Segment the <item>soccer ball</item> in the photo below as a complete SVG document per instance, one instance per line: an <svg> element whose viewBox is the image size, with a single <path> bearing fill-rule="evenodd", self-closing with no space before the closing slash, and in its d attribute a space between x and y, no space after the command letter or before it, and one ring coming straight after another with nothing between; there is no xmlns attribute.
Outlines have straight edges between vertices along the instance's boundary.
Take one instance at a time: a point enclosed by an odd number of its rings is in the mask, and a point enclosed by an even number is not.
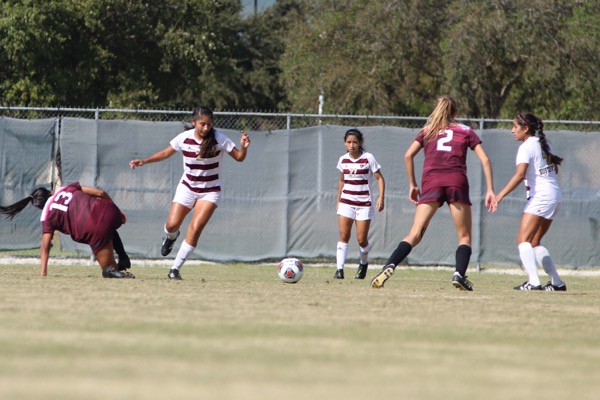
<svg viewBox="0 0 600 400"><path fill-rule="evenodd" d="M278 275L281 280L286 283L296 283L302 278L303 274L303 266L301 261L295 258L285 258L279 263L278 268Z"/></svg>

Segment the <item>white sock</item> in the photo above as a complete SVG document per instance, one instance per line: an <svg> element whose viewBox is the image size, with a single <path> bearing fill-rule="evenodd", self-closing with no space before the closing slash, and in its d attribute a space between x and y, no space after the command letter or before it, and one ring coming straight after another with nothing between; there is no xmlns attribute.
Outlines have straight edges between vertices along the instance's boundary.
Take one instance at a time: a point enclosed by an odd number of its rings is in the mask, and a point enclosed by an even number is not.
<svg viewBox="0 0 600 400"><path fill-rule="evenodd" d="M348 250L348 243L338 242L337 244L336 255L336 259L337 269L343 269L344 267L347 256Z"/></svg>
<svg viewBox="0 0 600 400"><path fill-rule="evenodd" d="M195 248L189 244L184 240L180 247L180 248L174 261L174 263L171 269L175 269L179 270L180 268L185 262L188 256L189 256L194 252Z"/></svg>
<svg viewBox="0 0 600 400"><path fill-rule="evenodd" d="M359 260L360 264L368 264L368 256L369 252L372 247L372 243L370 243L365 247L359 247Z"/></svg>
<svg viewBox="0 0 600 400"><path fill-rule="evenodd" d="M177 239L177 238L179 235L179 231L171 232L168 231L165 223L164 227L164 231L168 238L172 240Z"/></svg>
<svg viewBox="0 0 600 400"><path fill-rule="evenodd" d="M538 273L537 269L536 258L535 253L532 246L530 242L524 242L518 245L519 254L523 265L529 277L529 283L534 286L537 286L541 284Z"/></svg>
<svg viewBox="0 0 600 400"><path fill-rule="evenodd" d="M551 258L548 250L543 246L540 245L536 247L535 246L534 250L536 258L538 265L542 267L549 276L552 285L557 286L561 286L565 283L561 279Z"/></svg>

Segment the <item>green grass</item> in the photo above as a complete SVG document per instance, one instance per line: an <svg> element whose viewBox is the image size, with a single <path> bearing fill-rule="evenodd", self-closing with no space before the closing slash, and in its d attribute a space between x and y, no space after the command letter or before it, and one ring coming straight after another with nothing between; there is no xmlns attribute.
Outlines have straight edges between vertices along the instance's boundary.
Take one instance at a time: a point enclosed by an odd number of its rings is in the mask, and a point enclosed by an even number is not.
<svg viewBox="0 0 600 400"><path fill-rule="evenodd" d="M274 265L186 265L182 270L184 282L166 280L167 266L134 266L135 280L102 280L98 266L49 265L49 277L39 278L36 265L0 265L0 399L27 399L340 399L597 399L597 370L600 363L600 277L567 276L568 293L516 292L511 287L525 280L524 276L470 272L475 292L460 292L450 285L450 270L399 269L382 290L370 290L369 283L376 271L370 270L366 281L352 280L353 270L348 270L344 281L332 281L332 267L307 267L302 281L294 285L279 282Z"/></svg>

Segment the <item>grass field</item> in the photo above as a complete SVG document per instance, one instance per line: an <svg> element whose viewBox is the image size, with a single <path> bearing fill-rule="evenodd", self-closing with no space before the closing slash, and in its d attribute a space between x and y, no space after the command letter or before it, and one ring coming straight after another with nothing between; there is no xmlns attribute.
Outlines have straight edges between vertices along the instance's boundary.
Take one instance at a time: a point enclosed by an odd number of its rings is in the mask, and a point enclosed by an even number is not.
<svg viewBox="0 0 600 400"><path fill-rule="evenodd" d="M186 265L182 271L184 282L166 280L167 266L134 265L135 280L102 280L99 267L87 265L49 265L49 277L38 278L38 264L20 265L0 265L0 399L329 399L598 399L600 360L600 276L565 276L569 291L565 293L516 292L511 287L525 280L525 276L470 272L475 292L461 292L451 286L449 269L399 269L382 290L370 290L369 283L376 270L370 270L366 281L353 280L350 268L345 281L333 281L331 267L307 267L302 282L292 285L279 282L274 265Z"/></svg>

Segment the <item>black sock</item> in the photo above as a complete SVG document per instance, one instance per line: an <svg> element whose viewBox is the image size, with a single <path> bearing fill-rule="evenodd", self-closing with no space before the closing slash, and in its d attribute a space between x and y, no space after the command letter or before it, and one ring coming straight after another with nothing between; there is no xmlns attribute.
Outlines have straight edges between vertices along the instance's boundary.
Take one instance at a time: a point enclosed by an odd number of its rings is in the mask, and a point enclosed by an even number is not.
<svg viewBox="0 0 600 400"><path fill-rule="evenodd" d="M386 266L391 264L394 268L408 256L411 251L413 247L412 245L405 241L401 241L388 260Z"/></svg>
<svg viewBox="0 0 600 400"><path fill-rule="evenodd" d="M462 277L466 277L465 276L468 266L472 252L471 246L465 245L459 245L456 251L456 270Z"/></svg>
<svg viewBox="0 0 600 400"><path fill-rule="evenodd" d="M117 231L114 230L112 240L113 238L113 248L118 256L118 271L122 271L130 268L131 264L130 260L124 248L123 244L119 235Z"/></svg>
<svg viewBox="0 0 600 400"><path fill-rule="evenodd" d="M125 251L124 246L119 235L117 231L114 231L113 234L112 238L113 244L113 248L119 257L123 256L127 257L127 255Z"/></svg>

